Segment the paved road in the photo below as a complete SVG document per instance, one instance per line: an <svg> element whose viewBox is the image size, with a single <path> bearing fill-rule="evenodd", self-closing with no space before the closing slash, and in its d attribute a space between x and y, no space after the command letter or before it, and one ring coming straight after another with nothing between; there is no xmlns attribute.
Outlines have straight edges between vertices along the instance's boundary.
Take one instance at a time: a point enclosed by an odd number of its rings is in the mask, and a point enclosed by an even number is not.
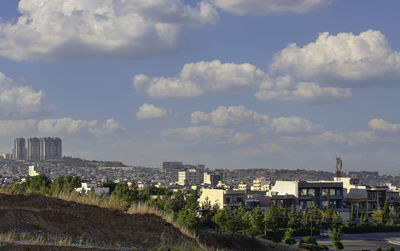
<svg viewBox="0 0 400 251"><path fill-rule="evenodd" d="M384 250L391 246L396 250L400 251L400 232L396 232L392 233L378 233L356 234L344 234L342 238L342 242L344 246L344 250L348 251L353 250L351 251L358 250L369 250L373 251L379 246ZM321 238L317 238L318 243L324 245L329 246L330 250L334 250L334 249L329 238Z"/></svg>

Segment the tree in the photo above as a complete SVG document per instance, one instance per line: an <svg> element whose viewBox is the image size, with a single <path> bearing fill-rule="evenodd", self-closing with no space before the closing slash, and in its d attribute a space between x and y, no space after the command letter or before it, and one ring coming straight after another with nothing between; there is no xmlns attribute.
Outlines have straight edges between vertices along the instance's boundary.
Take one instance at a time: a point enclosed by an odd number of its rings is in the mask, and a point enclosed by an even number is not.
<svg viewBox="0 0 400 251"><path fill-rule="evenodd" d="M264 221L264 214L261 210L259 206L256 207L256 208L251 211L250 218L250 226L249 231L252 237L253 237L256 235L263 233L265 226L266 223Z"/></svg>
<svg viewBox="0 0 400 251"><path fill-rule="evenodd" d="M217 212L212 219L216 224L219 228L227 230L226 229L226 228L228 220L228 213L227 209L224 208L217 211ZM217 228L217 232L218 234L218 230Z"/></svg>
<svg viewBox="0 0 400 251"><path fill-rule="evenodd" d="M288 245L292 245L296 244L296 240L293 237L293 229L288 228L290 229L286 230L283 242L284 243Z"/></svg>
<svg viewBox="0 0 400 251"><path fill-rule="evenodd" d="M383 208L382 217L382 223L385 224L389 221L390 211L388 203L388 201L386 200Z"/></svg>
<svg viewBox="0 0 400 251"><path fill-rule="evenodd" d="M383 223L383 211L380 207L378 210L374 211L371 215L373 219L380 223Z"/></svg>
<svg viewBox="0 0 400 251"><path fill-rule="evenodd" d="M300 224L300 212L297 212L294 205L292 205L290 213L288 214L288 218L289 218L287 227L290 228L295 229L299 228Z"/></svg>
<svg viewBox="0 0 400 251"><path fill-rule="evenodd" d="M366 224L368 223L368 215L365 209L364 209L361 215L361 223Z"/></svg>
<svg viewBox="0 0 400 251"><path fill-rule="evenodd" d="M27 189L42 193L42 194L46 194L50 191L49 190L51 183L50 179L45 175L43 174L41 174L36 176L30 177L23 183L23 186Z"/></svg>
<svg viewBox="0 0 400 251"><path fill-rule="evenodd" d="M250 226L250 217L249 212L247 212L244 208L242 203L241 203L236 211L236 217L239 219L236 221L240 222L240 226L241 228L242 234L244 234L248 233Z"/></svg>
<svg viewBox="0 0 400 251"><path fill-rule="evenodd" d="M334 245L335 250L340 250L344 248L343 244L340 241L342 237L342 231L340 227L333 227L331 233L330 238L332 242L333 247Z"/></svg>
<svg viewBox="0 0 400 251"><path fill-rule="evenodd" d="M351 206L350 221L353 222L354 222L355 218L356 218L356 214L353 202L351 205Z"/></svg>

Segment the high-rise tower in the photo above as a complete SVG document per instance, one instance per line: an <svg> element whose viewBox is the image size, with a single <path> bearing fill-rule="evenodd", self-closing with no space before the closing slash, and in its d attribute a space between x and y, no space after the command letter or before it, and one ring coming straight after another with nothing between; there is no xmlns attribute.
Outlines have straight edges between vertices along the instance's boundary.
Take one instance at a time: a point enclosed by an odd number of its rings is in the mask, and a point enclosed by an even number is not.
<svg viewBox="0 0 400 251"><path fill-rule="evenodd" d="M33 138L29 138L27 141L27 160L40 160L40 139L35 137Z"/></svg>
<svg viewBox="0 0 400 251"><path fill-rule="evenodd" d="M15 160L25 160L26 158L26 154L25 139L23 138L16 138L14 141L13 158Z"/></svg>

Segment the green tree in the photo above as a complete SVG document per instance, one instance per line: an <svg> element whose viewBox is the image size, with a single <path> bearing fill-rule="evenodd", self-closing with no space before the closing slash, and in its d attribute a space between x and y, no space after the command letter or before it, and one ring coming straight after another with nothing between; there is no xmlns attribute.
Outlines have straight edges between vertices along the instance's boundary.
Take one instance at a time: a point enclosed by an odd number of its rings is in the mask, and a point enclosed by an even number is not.
<svg viewBox="0 0 400 251"><path fill-rule="evenodd" d="M375 220L380 223L383 223L383 211L380 207L378 210L374 211L371 215L371 217Z"/></svg>
<svg viewBox="0 0 400 251"><path fill-rule="evenodd" d="M205 200L200 206L199 212L200 216L200 224L205 227L211 228L215 227L215 224L212 219L218 211L218 206L216 203L213 207L207 197Z"/></svg>
<svg viewBox="0 0 400 251"><path fill-rule="evenodd" d="M333 227L330 236L330 238L332 242L333 247L334 245L335 250L340 250L344 248L343 244L341 242L342 235L342 231L340 227Z"/></svg>
<svg viewBox="0 0 400 251"><path fill-rule="evenodd" d="M242 203L241 203L236 211L236 217L238 218L237 221L240 222L240 226L242 234L246 234L249 232L250 226L250 214L244 208Z"/></svg>
<svg viewBox="0 0 400 251"><path fill-rule="evenodd" d="M253 238L256 235L263 233L265 226L264 218L264 214L261 210L259 206L256 207L256 208L251 211L250 218L250 225L249 232Z"/></svg>
<svg viewBox="0 0 400 251"><path fill-rule="evenodd" d="M289 228L290 229L286 230L283 242L284 243L288 245L292 245L296 244L296 240L293 237L293 229Z"/></svg>
<svg viewBox="0 0 400 251"><path fill-rule="evenodd" d="M295 208L295 205L292 205L290 213L288 214L288 218L289 218L287 227L289 228L296 229L300 227L300 221L301 217L300 212L297 212Z"/></svg>
<svg viewBox="0 0 400 251"><path fill-rule="evenodd" d="M212 219L216 224L219 228L226 230L227 226L228 218L228 213L227 209L224 208L217 211L217 212ZM217 229L217 234L218 232L218 227Z"/></svg>
<svg viewBox="0 0 400 251"><path fill-rule="evenodd" d="M40 174L40 175L29 177L23 184L24 187L28 190L32 190L36 192L39 192L43 194L48 194L50 190L49 190L51 183L50 179L45 175L44 174Z"/></svg>
<svg viewBox="0 0 400 251"><path fill-rule="evenodd" d="M350 221L353 222L355 221L356 215L354 204L351 204L351 210L350 217Z"/></svg>
<svg viewBox="0 0 400 251"><path fill-rule="evenodd" d="M390 210L389 208L388 201L386 200L383 208L382 215L382 223L384 224L388 223L390 214Z"/></svg>

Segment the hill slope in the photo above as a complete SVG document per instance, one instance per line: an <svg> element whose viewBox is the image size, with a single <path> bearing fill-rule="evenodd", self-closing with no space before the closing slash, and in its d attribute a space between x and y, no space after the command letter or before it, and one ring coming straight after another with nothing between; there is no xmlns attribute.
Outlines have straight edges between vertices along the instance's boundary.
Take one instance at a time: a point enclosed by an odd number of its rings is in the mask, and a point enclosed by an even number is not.
<svg viewBox="0 0 400 251"><path fill-rule="evenodd" d="M90 205L81 204L36 194L28 195L16 195L0 194L0 240L3 246L3 250L129 250L145 250L163 247L178 247L184 250L201 250L196 239L184 234L177 228L160 217L154 214L127 214L117 210L113 210ZM206 243L209 250L213 246L217 246L219 250L292 250L287 247L266 241L252 240L246 237L206 234L201 236L202 243Z"/></svg>

